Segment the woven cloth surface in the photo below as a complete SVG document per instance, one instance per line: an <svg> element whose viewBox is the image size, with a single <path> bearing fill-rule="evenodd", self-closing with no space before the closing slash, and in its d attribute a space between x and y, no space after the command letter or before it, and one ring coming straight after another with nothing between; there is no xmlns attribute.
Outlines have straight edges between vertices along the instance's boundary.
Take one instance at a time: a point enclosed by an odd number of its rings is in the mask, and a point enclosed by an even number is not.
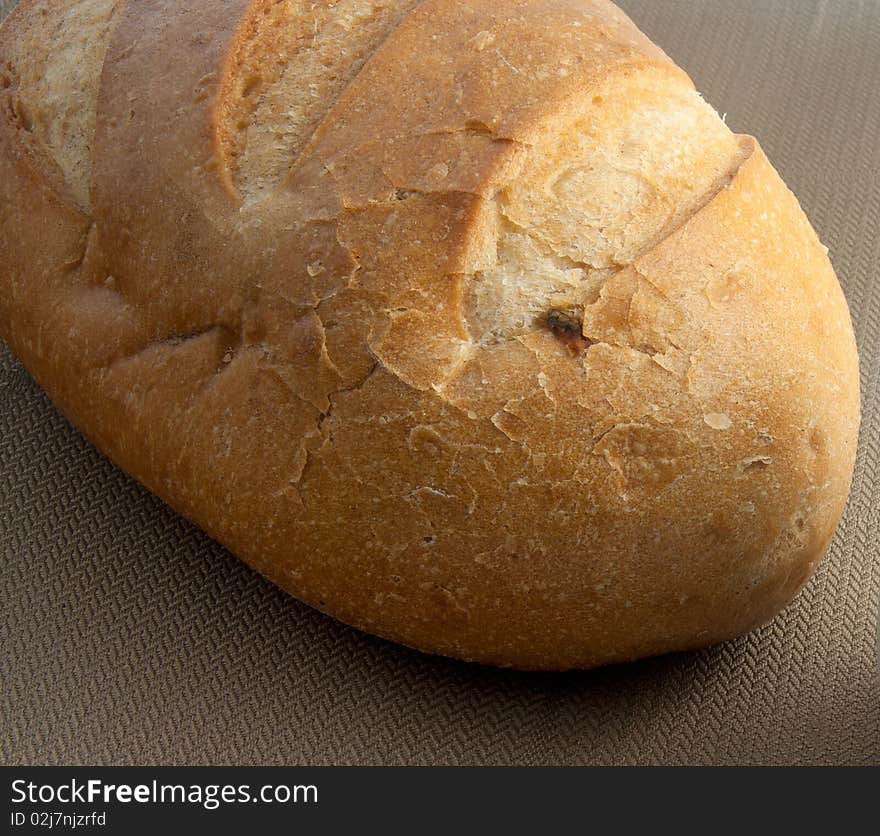
<svg viewBox="0 0 880 836"><path fill-rule="evenodd" d="M8 350L0 344L0 753L3 763L134 764L236 763L295 764L880 763L880 680L876 655L880 568L880 231L880 2L872 0L622 0L621 5L649 35L685 68L734 129L755 134L796 194L828 247L851 307L862 361L863 425L851 499L836 538L817 574L794 604L771 624L747 637L710 649L590 672L557 675L505 672L425 656L359 633L313 611L273 587L111 465L64 420ZM15 3L0 0L0 17Z"/></svg>

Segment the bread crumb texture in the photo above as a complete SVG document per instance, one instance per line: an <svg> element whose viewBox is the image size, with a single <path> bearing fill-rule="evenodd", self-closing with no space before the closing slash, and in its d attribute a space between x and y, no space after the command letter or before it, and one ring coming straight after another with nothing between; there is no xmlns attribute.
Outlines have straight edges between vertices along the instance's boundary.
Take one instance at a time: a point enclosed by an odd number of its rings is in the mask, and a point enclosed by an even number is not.
<svg viewBox="0 0 880 836"><path fill-rule="evenodd" d="M612 4L598 0L254 1L24 0L0 30L0 246L0 331L65 414L119 465L289 592L351 624L423 650L522 669L587 667L716 642L750 630L778 612L804 584L830 541L848 492L859 420L857 356L847 306L823 246L754 139L732 134L683 73Z"/></svg>

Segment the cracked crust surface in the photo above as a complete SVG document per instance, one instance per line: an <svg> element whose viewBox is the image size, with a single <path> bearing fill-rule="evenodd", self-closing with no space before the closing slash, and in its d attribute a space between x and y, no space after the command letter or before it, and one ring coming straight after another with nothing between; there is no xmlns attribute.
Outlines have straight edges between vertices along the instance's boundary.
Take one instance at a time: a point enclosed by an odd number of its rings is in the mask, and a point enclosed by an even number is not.
<svg viewBox="0 0 880 836"><path fill-rule="evenodd" d="M74 76L65 72L74 58L46 34L58 31L57 3L22 2L0 31L2 66L0 331L65 414L118 464L292 594L359 627L422 649L478 661L529 668L585 667L717 642L772 618L806 581L834 531L848 491L858 423L857 357L846 304L827 257L803 213L753 139L733 136L681 72L610 3L577 0L278 3L66 0L66 39L89 47ZM66 78L95 110L71 128L68 93ZM552 310L562 310L581 335L546 326ZM50 44L37 58L21 45Z"/></svg>

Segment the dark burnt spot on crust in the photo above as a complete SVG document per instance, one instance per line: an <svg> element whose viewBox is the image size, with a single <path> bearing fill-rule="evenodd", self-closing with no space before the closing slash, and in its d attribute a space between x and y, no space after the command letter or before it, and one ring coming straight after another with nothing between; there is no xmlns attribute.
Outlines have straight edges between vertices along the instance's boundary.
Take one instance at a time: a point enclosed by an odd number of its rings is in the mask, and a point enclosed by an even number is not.
<svg viewBox="0 0 880 836"><path fill-rule="evenodd" d="M570 337L575 336L581 336L583 322L582 317L573 311L556 308L552 308L546 313L545 320L548 327L555 333Z"/></svg>
<svg viewBox="0 0 880 836"><path fill-rule="evenodd" d="M592 342L583 335L583 317L581 313L574 309L551 308L546 313L543 319L545 325L575 353L580 353L589 348Z"/></svg>

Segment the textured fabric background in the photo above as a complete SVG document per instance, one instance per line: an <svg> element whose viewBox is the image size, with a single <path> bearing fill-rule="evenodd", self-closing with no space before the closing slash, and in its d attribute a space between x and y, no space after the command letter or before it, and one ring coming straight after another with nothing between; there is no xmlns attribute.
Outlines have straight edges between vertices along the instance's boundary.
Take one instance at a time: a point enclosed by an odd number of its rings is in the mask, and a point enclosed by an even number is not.
<svg viewBox="0 0 880 836"><path fill-rule="evenodd" d="M772 624L746 638L701 652L579 674L537 675L490 670L421 655L356 632L310 610L271 586L109 464L62 419L7 349L0 349L0 701L0 756L5 763L498 763L880 763L880 685L876 657L878 601L880 597L880 398L880 0L622 0L627 13L686 69L733 128L755 134L798 197L830 250L852 310L862 358L863 428L851 502L829 554L803 595ZM0 0L0 13L15 4Z"/></svg>

